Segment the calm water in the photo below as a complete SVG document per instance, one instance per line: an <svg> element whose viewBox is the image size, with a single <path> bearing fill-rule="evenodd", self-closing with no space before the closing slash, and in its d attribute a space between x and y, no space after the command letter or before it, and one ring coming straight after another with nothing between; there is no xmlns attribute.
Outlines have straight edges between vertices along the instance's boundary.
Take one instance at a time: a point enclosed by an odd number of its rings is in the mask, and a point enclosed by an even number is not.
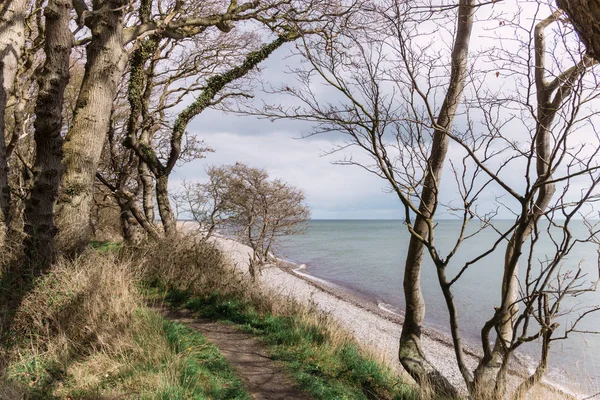
<svg viewBox="0 0 600 400"><path fill-rule="evenodd" d="M306 273L337 284L381 304L389 305L391 309L403 310L402 276L409 235L400 221L380 220L312 220L305 234L287 238L279 250L280 255L299 264L307 264ZM493 307L499 305L503 254L505 247L503 242L496 251L468 270L454 286L454 292L459 310L462 333L469 343L480 348L480 327L493 315ZM572 386L574 381L586 391L600 388L600 336L573 334L568 340L555 342L551 362L553 368L549 375L552 379ZM426 323L431 327L448 332L448 315L433 266L426 255L422 274L423 290L427 306ZM499 237L493 230L486 230L468 241L464 242L450 264L449 271L454 273L466 262L486 249ZM580 261L590 280L598 279L598 245L587 243L576 246L564 263L564 268L576 268ZM460 224L456 221L438 221L435 235L437 245L444 255L455 242ZM534 259L542 260L553 255L553 246L548 237L542 237L534 253ZM589 304L600 304L600 292L583 295L570 302L570 306ZM600 330L600 312L589 316L582 328ZM584 237L587 231L582 223L573 223L572 232L574 237ZM535 344L522 349L523 356L536 359L538 352ZM497 221L496 226L502 230L510 226L510 221ZM561 320L558 336L573 317ZM524 254L522 265L527 262Z"/></svg>

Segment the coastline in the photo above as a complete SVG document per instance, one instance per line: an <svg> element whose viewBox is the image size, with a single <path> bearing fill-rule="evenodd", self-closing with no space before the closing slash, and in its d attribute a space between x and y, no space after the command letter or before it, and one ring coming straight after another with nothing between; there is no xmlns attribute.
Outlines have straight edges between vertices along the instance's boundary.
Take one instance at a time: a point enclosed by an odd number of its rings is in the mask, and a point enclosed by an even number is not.
<svg viewBox="0 0 600 400"><path fill-rule="evenodd" d="M403 319L401 315L382 310L377 304L360 297L339 286L311 276L303 272L301 266L279 259L276 264L265 265L259 277L259 283L266 289L283 296L288 296L304 304L313 306L329 315L343 328L349 332L363 349L387 365L394 371L407 379L412 380L397 361L399 342ZM425 326L422 338L423 348L427 358L432 362L445 377L463 393L467 393L465 384L456 364L454 350L450 336ZM215 236L212 240L226 255L236 269L243 273L248 273L248 262L251 251L249 247L235 240L221 236ZM531 391L540 391L541 398L573 399L584 398L568 389L545 381ZM473 371L479 360L479 353L473 348L465 347L466 365ZM508 379L517 385L524 373L511 368Z"/></svg>
<svg viewBox="0 0 600 400"><path fill-rule="evenodd" d="M412 381L397 360L398 349L403 320L402 315L384 309L385 306L343 287L310 275L306 271L305 266L279 259L276 263L265 265L259 277L259 283L267 290L285 297L290 297L303 304L311 306L329 315L344 329L349 332L364 350L387 365L395 372ZM456 364L452 340L449 334L429 327L424 327L422 339L424 351L427 357L449 381L463 393L467 393L465 384ZM248 273L248 262L251 251L249 247L233 239L218 235L209 239L222 250L236 269L242 273ZM553 399L582 399L587 396L574 392L568 388L546 380L532 390L534 398ZM472 371L477 366L481 353L476 349L467 345L464 349L467 367ZM509 372L509 385L515 387L528 372L517 364ZM189 226L181 226L184 232L193 233Z"/></svg>

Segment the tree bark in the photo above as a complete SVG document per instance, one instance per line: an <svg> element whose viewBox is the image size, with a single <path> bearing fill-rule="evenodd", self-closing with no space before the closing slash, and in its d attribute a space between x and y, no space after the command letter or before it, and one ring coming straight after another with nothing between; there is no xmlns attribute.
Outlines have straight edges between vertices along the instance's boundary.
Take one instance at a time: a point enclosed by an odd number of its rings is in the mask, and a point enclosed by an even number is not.
<svg viewBox="0 0 600 400"><path fill-rule="evenodd" d="M422 294L420 277L424 250L423 242L419 238L427 239L429 235L428 221L432 220L437 206L438 190L447 151L449 138L446 133L450 130L464 89L467 72L467 64L474 10L474 0L461 0L459 6L456 35L451 58L451 74L448 89L437 119L433 136L432 151L429 157L419 208L421 215L416 217L413 229L416 235L411 235L406 261L403 285L406 305L405 319L400 340L399 357L400 361L409 374L420 384L432 384L434 390L452 396L457 394L456 390L435 368L425 357L421 347L421 330L425 314L425 305Z"/></svg>
<svg viewBox="0 0 600 400"><path fill-rule="evenodd" d="M132 244L135 240L135 220L131 212L126 208L119 204L120 208L120 219L122 234L124 241Z"/></svg>
<svg viewBox="0 0 600 400"><path fill-rule="evenodd" d="M149 223L154 224L155 222L155 216L154 187L154 179L152 174L146 163L140 159L138 167L138 172L140 180L142 192L142 202L144 214Z"/></svg>
<svg viewBox="0 0 600 400"><path fill-rule="evenodd" d="M24 48L25 40L25 16L27 5L27 0L5 0L8 2L0 7L0 122L0 247L4 244L6 237L6 230L9 223L10 191L8 179L8 169L5 138L5 115L7 103L13 88L18 68L18 63Z"/></svg>
<svg viewBox="0 0 600 400"><path fill-rule="evenodd" d="M137 137L140 130L141 130L138 140L142 145L149 146L150 139L146 124L140 120L146 116L152 93L153 86L151 80L154 75L153 66L150 66L146 75L145 66L146 62L152 58L157 50L159 42L158 38L152 37L142 41L134 51L130 63L130 76L128 90L128 100L130 107L130 113L127 128L127 133L128 137L133 138ZM154 181L150 170L144 160L140 159L138 165L138 174L142 190L142 201L144 213L147 221L153 224L155 219L153 194L154 190ZM149 20L151 4L150 0L143 0L139 12L141 21L145 23Z"/></svg>
<svg viewBox="0 0 600 400"><path fill-rule="evenodd" d="M557 0L558 7L564 10L569 17L582 42L586 45L589 55L600 62L600 0Z"/></svg>
<svg viewBox="0 0 600 400"><path fill-rule="evenodd" d="M45 266L52 262L55 253L54 242L56 231L54 220L54 207L58 191L62 169L62 139L61 135L64 94L69 78L69 64L73 38L69 27L72 4L71 0L51 0L44 11L45 19L45 46L46 60L38 81L39 87L35 110L36 117L35 126L36 157L34 167L34 182L24 210L24 228L27 235L25 242L25 251L30 260Z"/></svg>
<svg viewBox="0 0 600 400"><path fill-rule="evenodd" d="M133 243L138 243L142 241L144 237L140 229L140 221L147 222L140 213L140 211L136 203L135 199L129 199L121 198L119 200L121 225L123 238L126 242ZM147 231L153 239L158 239L154 231Z"/></svg>
<svg viewBox="0 0 600 400"><path fill-rule="evenodd" d="M74 112L73 125L66 137L63 149L64 154L62 187L57 210L57 223L59 230L57 237L57 245L68 254L75 254L85 247L91 235L90 216L93 194L93 183L110 123L111 108L117 91L118 83L125 69L128 57L123 45L123 7L127 4L127 0L108 0L94 2L94 15L89 23L92 31L92 38L86 49L87 60L82 84Z"/></svg>
<svg viewBox="0 0 600 400"><path fill-rule="evenodd" d="M168 237L176 232L176 221L170 202L168 191L168 175L163 176L159 176L156 182L156 196L159 212L165 233Z"/></svg>

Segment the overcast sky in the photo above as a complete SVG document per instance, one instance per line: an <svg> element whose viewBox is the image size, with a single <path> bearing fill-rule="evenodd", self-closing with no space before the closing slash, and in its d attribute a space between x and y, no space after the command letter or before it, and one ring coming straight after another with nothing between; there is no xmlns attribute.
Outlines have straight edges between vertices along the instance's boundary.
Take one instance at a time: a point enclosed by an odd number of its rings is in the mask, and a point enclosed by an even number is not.
<svg viewBox="0 0 600 400"><path fill-rule="evenodd" d="M266 169L272 177L279 178L304 190L314 219L399 219L404 217L400 204L396 196L386 190L386 182L358 167L333 165L340 155L323 155L337 145L339 138L325 135L304 139L299 138L311 130L311 124L291 121L272 122L254 117L227 114L214 110L207 110L191 122L188 128L189 133L201 139L215 150L204 159L195 161L178 168L175 172L171 182L173 188L179 187L183 180L196 181L206 180L205 167L212 165L232 164L239 161L252 166ZM291 82L292 77L284 72L294 60L289 58L290 48L284 46L261 65L262 77L270 82ZM484 36L490 35L484 28L498 24L497 20L479 22L473 38L475 46L487 40ZM446 187L442 187L442 200L446 203L459 198L449 182L447 170L445 183ZM497 194L492 188L481 196L482 208L494 208ZM507 170L507 177L524 176L519 171L519 164L514 164L513 173ZM507 218L512 214L502 209L498 217ZM345 153L360 157L360 152L349 150ZM437 218L449 218L448 214L441 213ZM323 88L322 96L328 96L327 89ZM450 153L459 149L451 147ZM256 92L257 98L261 97L260 92Z"/></svg>

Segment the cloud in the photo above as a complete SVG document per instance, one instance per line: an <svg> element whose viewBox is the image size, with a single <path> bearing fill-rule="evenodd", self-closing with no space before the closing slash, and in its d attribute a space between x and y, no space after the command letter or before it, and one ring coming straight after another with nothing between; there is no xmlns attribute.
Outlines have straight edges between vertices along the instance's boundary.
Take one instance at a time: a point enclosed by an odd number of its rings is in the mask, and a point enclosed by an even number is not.
<svg viewBox="0 0 600 400"><path fill-rule="evenodd" d="M217 132L200 136L216 151L207 155L206 159L195 161L180 168L176 171L171 183L173 187L179 186L183 180L201 181L206 179L205 168L210 165L232 164L239 161L252 166L266 169L272 177L281 179L304 190L314 218L352 218L385 219L402 217L398 200L394 195L384 192L386 184L383 180L358 167L331 165L337 159L336 155L322 156L323 153L331 149L335 143L322 138L314 138L310 140L294 139L299 134L283 131L256 135L247 135L243 133Z"/></svg>
<svg viewBox="0 0 600 400"><path fill-rule="evenodd" d="M366 160L364 152L349 149L342 154L320 156L340 143L340 134L322 135L300 140L294 139L311 132L312 124L305 122L286 120L273 122L255 117L242 117L211 109L205 111L189 125L188 131L216 150L205 158L176 169L171 186L178 187L183 179L198 181L206 179L205 168L209 165L231 164L240 161L252 166L266 169L270 174L304 190L314 218L382 218L404 218L403 210L397 196L386 191L388 182L358 167L332 165L332 162L350 154L360 161ZM290 45L276 53L260 67L263 80L276 87L282 84L294 85L294 77L284 72L300 65L297 58L289 58ZM497 184L490 184L479 196L477 204L480 214L499 208L498 218L513 218L509 209L518 210L519 204ZM503 126L502 134L512 146L527 147L532 135L529 129L519 118L528 118L527 113L512 109L513 104L506 104L506 100L499 104L502 121L516 115L516 120ZM515 91L522 90L525 97L533 95L516 84L511 74L499 73L494 63L488 65L485 57L481 56L475 61L477 68L488 71L483 88L490 94L501 91L503 98ZM473 55L490 46L490 32L493 28L512 33L512 29L498 23L505 20L496 14L501 11L491 6L488 16L481 16L476 25L473 42ZM512 161L502 170L501 178L518 192L523 192L526 184L527 165L524 157ZM460 206L460 199L450 164L446 163L441 184L441 203ZM457 117L454 125L457 132L467 131L468 126L473 127L477 134L489 134L488 127L480 121L484 116L471 109L471 126L466 120L466 113ZM268 95L256 90L255 104L258 108L261 101L273 104L293 105L293 99L282 94ZM334 90L323 85L315 85L319 101L336 103L339 96ZM577 143L595 143L597 139L592 130L584 129L572 134L572 140ZM464 152L456 143L450 143L448 158L460 165ZM510 151L490 160L487 167L493 170L510 158ZM585 188L586 182L573 182L572 191L577 193ZM436 215L438 219L452 216L440 207ZM517 10L516 3L506 9L508 14ZM473 86L469 86L464 96L472 97ZM497 139L495 146L506 147L506 142ZM530 15L536 7L525 7ZM517 44L510 42L506 46L511 49ZM482 174L482 180L490 179ZM512 69L518 69L515 65L510 64Z"/></svg>

